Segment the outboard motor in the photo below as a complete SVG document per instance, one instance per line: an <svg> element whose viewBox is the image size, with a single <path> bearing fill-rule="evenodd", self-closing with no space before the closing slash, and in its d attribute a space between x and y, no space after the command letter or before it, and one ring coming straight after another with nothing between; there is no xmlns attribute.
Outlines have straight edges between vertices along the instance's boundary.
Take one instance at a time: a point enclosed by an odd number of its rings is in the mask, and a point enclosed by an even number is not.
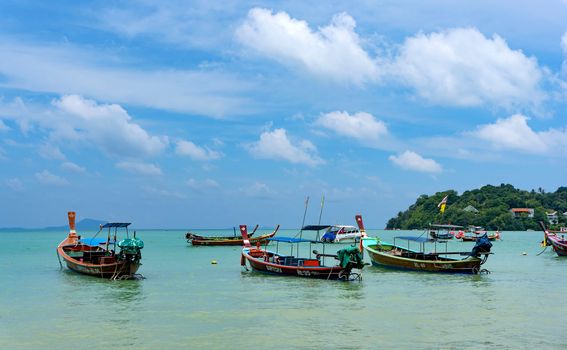
<svg viewBox="0 0 567 350"><path fill-rule="evenodd" d="M475 245L471 251L470 255L473 256L479 257L481 252L482 253L489 253L491 249L492 245L492 244L489 239L487 234L486 233L476 239L476 243Z"/></svg>
<svg viewBox="0 0 567 350"><path fill-rule="evenodd" d="M117 258L131 263L138 263L141 259L141 250L144 246L144 242L140 239L133 237L135 238L127 238L120 241L117 246L121 248Z"/></svg>

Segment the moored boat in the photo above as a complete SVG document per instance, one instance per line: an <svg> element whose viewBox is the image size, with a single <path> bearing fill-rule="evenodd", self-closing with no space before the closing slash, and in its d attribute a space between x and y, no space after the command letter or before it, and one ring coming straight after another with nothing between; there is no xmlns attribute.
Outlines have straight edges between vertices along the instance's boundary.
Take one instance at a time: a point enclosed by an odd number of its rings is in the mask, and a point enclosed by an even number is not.
<svg viewBox="0 0 567 350"><path fill-rule="evenodd" d="M68 268L79 273L98 277L114 279L123 279L136 277L136 274L141 264L141 250L144 246L143 241L137 238L135 232L132 238L129 237L128 229L129 223L107 223L101 226L99 233L104 229L108 227L108 233L107 238L91 238L81 239L81 236L77 234L75 227L75 212L69 212L68 216L70 231L66 239L61 242L57 248L57 253L64 261ZM117 243L117 232L119 228L125 229L126 237ZM115 253L117 248L119 248L119 252Z"/></svg>
<svg viewBox="0 0 567 350"><path fill-rule="evenodd" d="M260 244L252 245L248 238L246 225L241 225L240 227L244 244L241 257L241 265L245 267L249 264L252 269L256 271L278 275L334 280L342 280L347 281L360 279L360 272L354 272L353 269L362 269L364 265L363 260L362 252L360 248L355 246L348 247L340 250L335 254L330 254L320 253L315 250L311 251L312 244L325 244L319 241L288 237L280 237L270 238L269 241L277 243L276 251L267 250L267 247L262 248ZM304 258L293 255L283 254L279 252L279 243L286 243L294 245L298 245L304 243L309 243L309 256ZM338 263L331 265L325 265L325 258L330 258L338 260Z"/></svg>
<svg viewBox="0 0 567 350"><path fill-rule="evenodd" d="M478 226L474 226L469 228L468 232L460 231L455 235L455 239L460 239L464 242L475 242L480 237L486 234L486 235L490 241L500 240L500 232L498 231L493 232L489 232Z"/></svg>
<svg viewBox="0 0 567 350"><path fill-rule="evenodd" d="M243 245L243 240L241 235L237 236L202 236L194 234L189 232L186 235L187 242L195 246L199 245L210 246L232 246L236 245L239 246ZM275 230L269 233L254 237L248 239L252 244L258 243L263 243L276 234L280 226L278 225ZM255 233L259 225L256 225L251 235Z"/></svg>
<svg viewBox="0 0 567 350"><path fill-rule="evenodd" d="M564 235L567 233L561 230L555 231L546 229L545 225L541 221L540 224L544 232L544 240L543 242L545 246L550 245L554 248L553 249L558 256L567 256L567 240Z"/></svg>
<svg viewBox="0 0 567 350"><path fill-rule="evenodd" d="M462 227L462 226L446 224L430 224L429 231L429 235L432 239L441 240L448 240L453 239L455 235Z"/></svg>
<svg viewBox="0 0 567 350"><path fill-rule="evenodd" d="M305 231L316 231L318 232L324 230L324 232L320 239L321 242L331 243L350 242L357 242L361 239L362 234L359 229L353 226L341 225L309 225L304 227L300 230Z"/></svg>
<svg viewBox="0 0 567 350"><path fill-rule="evenodd" d="M416 237L400 236L394 238L394 244L386 243L377 238L366 237L362 239L362 245L368 253L373 265L381 267L430 272L476 274L481 271L481 267L486 261L490 253L491 244L487 236L481 236L471 251L467 252L451 252L447 250L447 242L425 237ZM426 244L433 247L433 252L426 252ZM419 249L412 249L411 244L419 245ZM406 243L404 246L398 243L400 240ZM454 258L454 256L463 256L463 258ZM444 246L444 251L437 248Z"/></svg>

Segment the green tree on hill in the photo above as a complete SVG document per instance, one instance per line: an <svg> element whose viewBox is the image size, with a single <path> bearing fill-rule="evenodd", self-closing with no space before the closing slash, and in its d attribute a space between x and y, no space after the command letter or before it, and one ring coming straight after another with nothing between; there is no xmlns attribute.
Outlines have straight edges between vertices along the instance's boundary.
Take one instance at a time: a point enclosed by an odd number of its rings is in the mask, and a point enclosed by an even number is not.
<svg viewBox="0 0 567 350"><path fill-rule="evenodd" d="M566 226L567 220L562 214L567 211L567 187L559 187L556 192L547 192L541 188L529 191L520 190L509 184L502 184L499 186L487 185L477 189L466 191L460 195L454 190L439 192L431 196L422 195L407 210L398 213L396 217L390 219L387 224L387 229L418 229L426 227L431 223L447 223L464 226L472 225L481 226L489 230L516 230L539 229L539 221L549 224L546 213L557 211L559 223L555 226ZM523 216L515 218L511 212L511 208L530 208L535 210L533 218ZM448 203L445 211L442 215L437 206L445 196L448 196Z"/></svg>

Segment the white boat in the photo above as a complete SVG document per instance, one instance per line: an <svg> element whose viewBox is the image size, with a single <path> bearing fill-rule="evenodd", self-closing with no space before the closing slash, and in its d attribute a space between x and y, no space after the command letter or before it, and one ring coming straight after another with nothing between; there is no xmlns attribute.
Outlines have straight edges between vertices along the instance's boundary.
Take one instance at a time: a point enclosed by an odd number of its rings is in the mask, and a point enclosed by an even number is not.
<svg viewBox="0 0 567 350"><path fill-rule="evenodd" d="M333 243L346 242L358 242L360 239L362 234L360 230L354 226L342 225L309 225L302 228L302 231L325 231L318 239L322 242L329 242Z"/></svg>

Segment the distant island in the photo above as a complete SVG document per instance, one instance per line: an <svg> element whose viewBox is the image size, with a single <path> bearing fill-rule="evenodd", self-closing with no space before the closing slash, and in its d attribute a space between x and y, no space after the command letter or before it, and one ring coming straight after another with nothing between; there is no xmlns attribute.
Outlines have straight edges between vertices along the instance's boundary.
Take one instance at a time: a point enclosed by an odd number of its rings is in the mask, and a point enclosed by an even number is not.
<svg viewBox="0 0 567 350"><path fill-rule="evenodd" d="M76 223L76 227L77 231L98 230L101 224L109 222L105 220L92 219L86 218L81 220ZM53 226L41 228L28 229L24 228L13 227L9 228L0 228L0 231L9 231L13 232L15 231L38 230L61 231L66 231L70 230L68 225L63 225L61 226Z"/></svg>
<svg viewBox="0 0 567 350"><path fill-rule="evenodd" d="M488 230L509 230L513 231L526 230L540 230L539 222L542 221L553 228L567 226L567 187L559 187L556 192L548 193L541 189L528 191L520 190L509 184L502 184L498 186L487 185L475 190L466 191L460 195L454 190L438 192L431 196L421 195L413 205L387 222L386 229L421 229L426 227L431 223L453 224L463 226L481 226ZM445 211L442 215L438 205L447 195L447 203Z"/></svg>

